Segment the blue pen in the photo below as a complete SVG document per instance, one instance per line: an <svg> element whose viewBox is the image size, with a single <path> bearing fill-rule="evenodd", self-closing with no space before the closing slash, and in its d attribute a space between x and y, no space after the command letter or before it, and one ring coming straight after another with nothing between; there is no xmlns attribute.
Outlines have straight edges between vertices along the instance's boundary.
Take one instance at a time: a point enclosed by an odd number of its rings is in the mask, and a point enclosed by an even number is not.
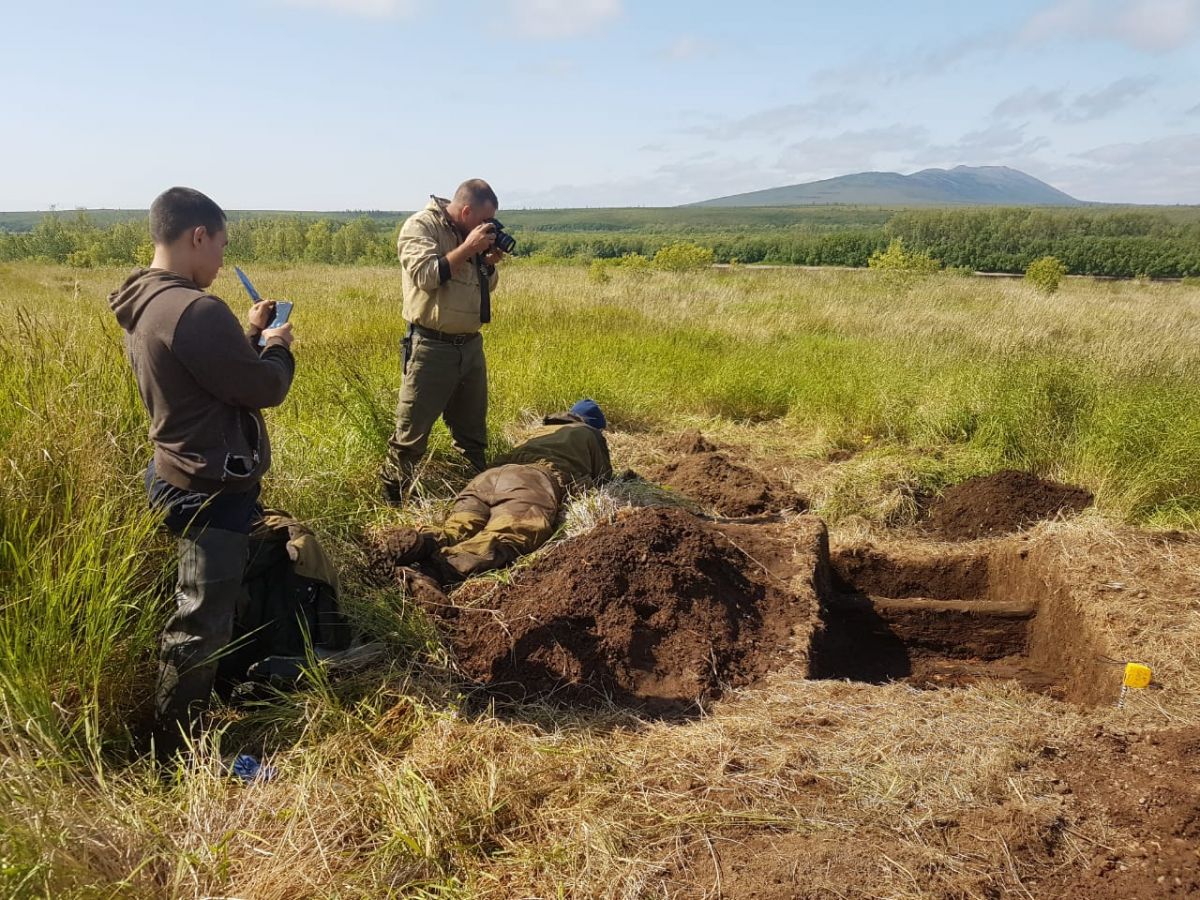
<svg viewBox="0 0 1200 900"><path fill-rule="evenodd" d="M261 297L249 279L239 267L235 266L235 271L254 303L263 302Z"/></svg>

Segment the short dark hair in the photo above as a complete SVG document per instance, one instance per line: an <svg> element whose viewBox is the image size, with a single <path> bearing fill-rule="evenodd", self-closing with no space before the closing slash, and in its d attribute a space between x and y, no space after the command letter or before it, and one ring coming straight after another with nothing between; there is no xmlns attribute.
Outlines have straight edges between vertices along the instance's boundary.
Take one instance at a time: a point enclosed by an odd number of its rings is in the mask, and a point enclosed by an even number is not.
<svg viewBox="0 0 1200 900"><path fill-rule="evenodd" d="M476 207L489 203L498 208L499 202L495 193L488 183L481 179L470 179L460 184L455 193L454 200L460 204Z"/></svg>
<svg viewBox="0 0 1200 900"><path fill-rule="evenodd" d="M226 214L211 198L196 190L184 187L172 187L160 194L153 202L150 209L150 233L155 244L164 245L172 243L187 231L203 225L211 236L225 229Z"/></svg>

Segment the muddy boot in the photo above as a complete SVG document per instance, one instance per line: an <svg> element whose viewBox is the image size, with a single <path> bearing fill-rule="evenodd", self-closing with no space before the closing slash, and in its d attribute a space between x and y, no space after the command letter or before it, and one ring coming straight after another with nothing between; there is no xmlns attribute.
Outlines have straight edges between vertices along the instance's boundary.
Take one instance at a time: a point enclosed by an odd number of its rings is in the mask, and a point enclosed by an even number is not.
<svg viewBox="0 0 1200 900"><path fill-rule="evenodd" d="M403 567L396 571L397 580L402 586L408 596L425 606L441 607L449 602L439 582L425 571L415 568ZM422 569L429 568L423 565Z"/></svg>
<svg viewBox="0 0 1200 900"><path fill-rule="evenodd" d="M156 692L155 745L158 758L166 762L185 746L185 738L196 737L200 716L208 704L218 670L217 656L232 640L236 610L243 593L243 576L247 560L249 538L243 533L211 528L179 538L179 564L174 613L170 616L162 634L159 674Z"/></svg>
<svg viewBox="0 0 1200 900"><path fill-rule="evenodd" d="M446 551L438 551L413 567L420 572L427 575L443 587L450 587L462 583L468 576L456 568L445 555Z"/></svg>
<svg viewBox="0 0 1200 900"><path fill-rule="evenodd" d="M398 581L400 568L418 563L427 559L436 552L440 544L437 536L429 532L403 527L379 532L369 540L367 551L369 569L375 577L385 582Z"/></svg>

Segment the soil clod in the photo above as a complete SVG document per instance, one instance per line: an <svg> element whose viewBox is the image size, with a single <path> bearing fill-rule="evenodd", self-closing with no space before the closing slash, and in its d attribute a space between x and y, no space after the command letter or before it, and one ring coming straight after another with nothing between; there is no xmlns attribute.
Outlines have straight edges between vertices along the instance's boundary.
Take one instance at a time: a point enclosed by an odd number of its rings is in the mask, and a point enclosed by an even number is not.
<svg viewBox="0 0 1200 900"><path fill-rule="evenodd" d="M681 433L666 443L663 448L668 453L674 455L683 455L716 452L719 448L698 430L693 430Z"/></svg>

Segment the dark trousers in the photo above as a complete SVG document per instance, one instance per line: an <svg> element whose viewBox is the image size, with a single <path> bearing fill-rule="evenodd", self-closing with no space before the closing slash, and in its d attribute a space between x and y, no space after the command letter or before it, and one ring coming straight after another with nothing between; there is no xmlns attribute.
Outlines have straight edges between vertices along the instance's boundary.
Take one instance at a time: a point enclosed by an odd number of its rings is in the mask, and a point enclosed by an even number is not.
<svg viewBox="0 0 1200 900"><path fill-rule="evenodd" d="M459 344L411 333L406 339L403 380L398 403L396 428L389 442L388 458L381 472L383 484L394 492L408 487L414 469L426 452L431 429L440 415L452 434L454 446L479 471L486 466L487 428L487 375L482 336L476 336Z"/></svg>
<svg viewBox="0 0 1200 900"><path fill-rule="evenodd" d="M164 525L178 537L179 559L174 608L164 627L161 639L155 722L156 751L164 760L182 748L186 738L196 737L198 723L220 674L222 653L228 653L238 611L247 601L243 578L248 561L251 530L262 517L258 486L247 492L210 494L180 489L157 477L152 462L145 473L149 505L164 512Z"/></svg>

